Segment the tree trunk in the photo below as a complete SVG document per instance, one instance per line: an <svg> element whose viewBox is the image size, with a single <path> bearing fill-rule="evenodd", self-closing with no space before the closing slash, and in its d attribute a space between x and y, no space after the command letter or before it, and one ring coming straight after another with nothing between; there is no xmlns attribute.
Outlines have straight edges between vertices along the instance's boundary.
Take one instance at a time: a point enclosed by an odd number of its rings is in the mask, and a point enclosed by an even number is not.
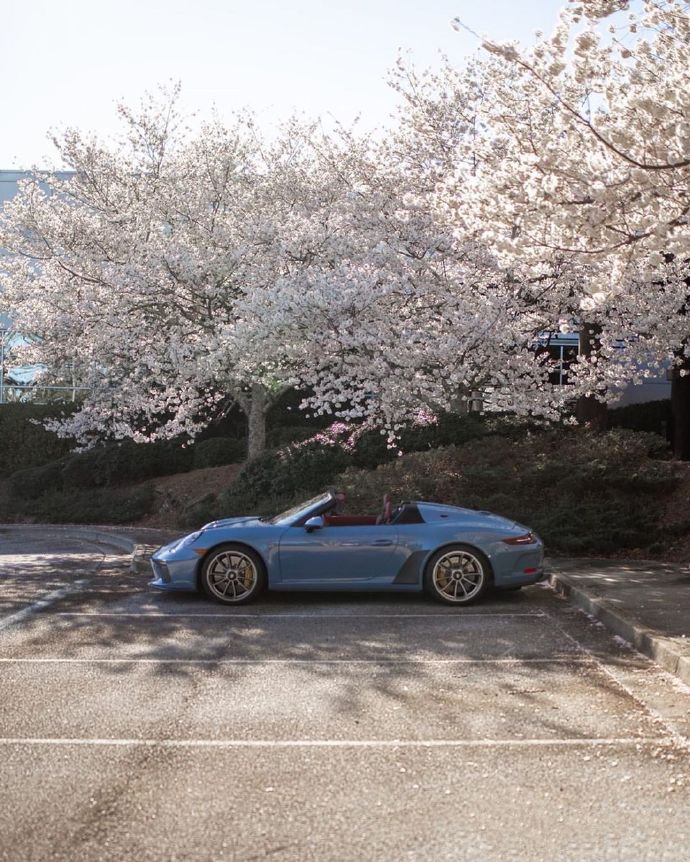
<svg viewBox="0 0 690 862"><path fill-rule="evenodd" d="M674 368L672 374L671 401L671 424L670 435L672 448L674 456L681 460L690 460L690 359L685 359L682 364ZM686 372L683 376L682 371Z"/></svg>
<svg viewBox="0 0 690 862"><path fill-rule="evenodd" d="M607 430L608 424L608 414L607 405L592 396L581 396L577 401L575 414L578 423L589 426L594 431L599 432Z"/></svg>
<svg viewBox="0 0 690 862"><path fill-rule="evenodd" d="M608 411L606 403L600 401L593 396L582 396L577 400L575 415L578 422L587 425L594 431L600 432L606 430L608 426ZM597 352L599 344L598 337L600 329L597 325L583 323L579 336L579 351L582 356L588 357Z"/></svg>
<svg viewBox="0 0 690 862"><path fill-rule="evenodd" d="M248 460L253 460L264 452L266 445L266 412L268 405L267 393L262 386L255 384L251 386L251 395L246 410L248 422Z"/></svg>

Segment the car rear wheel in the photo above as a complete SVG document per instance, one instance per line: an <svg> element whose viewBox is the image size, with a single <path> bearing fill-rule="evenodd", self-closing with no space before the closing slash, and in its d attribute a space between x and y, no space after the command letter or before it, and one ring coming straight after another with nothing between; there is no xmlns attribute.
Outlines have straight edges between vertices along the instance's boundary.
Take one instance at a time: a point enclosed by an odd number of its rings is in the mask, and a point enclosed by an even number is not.
<svg viewBox="0 0 690 862"><path fill-rule="evenodd" d="M266 573L264 563L256 552L242 546L224 545L213 549L204 560L201 571L201 585L207 596L224 604L242 604L254 600L266 586Z"/></svg>
<svg viewBox="0 0 690 862"><path fill-rule="evenodd" d="M492 580L491 568L488 560L481 552L468 546L457 545L439 550L430 559L425 569L424 582L427 592L437 600L456 605L465 605L479 600L491 586Z"/></svg>

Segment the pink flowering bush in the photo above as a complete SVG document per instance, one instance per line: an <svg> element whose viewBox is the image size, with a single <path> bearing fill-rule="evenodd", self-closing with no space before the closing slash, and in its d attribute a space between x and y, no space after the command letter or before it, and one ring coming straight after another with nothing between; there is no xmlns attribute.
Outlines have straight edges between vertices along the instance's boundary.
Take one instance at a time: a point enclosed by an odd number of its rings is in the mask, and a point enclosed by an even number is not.
<svg viewBox="0 0 690 862"><path fill-rule="evenodd" d="M315 444L323 446L338 447L351 454L354 452L358 442L367 430L366 426L353 424L340 421L336 421L327 428L318 432L307 439L290 445L283 451L298 450Z"/></svg>
<svg viewBox="0 0 690 862"><path fill-rule="evenodd" d="M355 424L337 420L325 429L319 431L307 439L292 444L283 451L297 450L314 445L333 447L338 447L347 453L356 456L363 440L369 440L368 449L373 449L379 450L380 463L389 460L390 451L387 458L384 449L391 450L394 455L401 455L403 451L400 446L400 429L397 433L385 434L365 424ZM439 417L426 408L419 408L414 414L409 426L414 429L431 428L439 425ZM379 445L370 445L375 440ZM385 442L385 449L381 444Z"/></svg>

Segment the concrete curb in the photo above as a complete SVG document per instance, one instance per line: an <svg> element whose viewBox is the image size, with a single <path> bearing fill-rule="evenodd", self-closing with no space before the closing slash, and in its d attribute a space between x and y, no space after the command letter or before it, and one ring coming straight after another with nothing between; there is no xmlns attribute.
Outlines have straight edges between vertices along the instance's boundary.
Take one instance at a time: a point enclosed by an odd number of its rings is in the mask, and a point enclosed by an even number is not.
<svg viewBox="0 0 690 862"><path fill-rule="evenodd" d="M622 616L608 604L605 600L591 597L582 589L574 584L566 575L553 573L549 577L549 581L554 590L575 605L599 621L614 634L629 642L639 651L653 660L666 670L680 678L685 684L690 685L690 657L679 652L671 638L667 638L650 628L634 623Z"/></svg>
<svg viewBox="0 0 690 862"><path fill-rule="evenodd" d="M35 524L11 523L9 524L0 524L0 529L9 529L34 530L44 536L67 535L77 539L81 539L111 546L126 553L131 553L135 545L134 541L118 532L110 531L109 529L100 527L85 527L77 525Z"/></svg>
<svg viewBox="0 0 690 862"><path fill-rule="evenodd" d="M115 548L125 553L133 554L136 548L135 543L130 539L122 535L109 533L104 531L84 529L78 530L69 530L69 536L77 539L81 539L94 542Z"/></svg>
<svg viewBox="0 0 690 862"><path fill-rule="evenodd" d="M145 545L135 545L132 553L132 557L130 565L130 571L140 574L147 574L154 578L149 557L155 548Z"/></svg>
<svg viewBox="0 0 690 862"><path fill-rule="evenodd" d="M131 538L121 534L109 533L104 531L84 529L86 530L69 531L71 536L97 542L101 544L110 545L126 553L131 555L129 570L134 573L145 574L152 574L150 556L155 549L169 540L166 536L161 535L159 544L138 542Z"/></svg>
<svg viewBox="0 0 690 862"><path fill-rule="evenodd" d="M149 560L151 553L167 540L163 536L157 546L152 543L141 543L121 534L113 534L103 531L86 529L82 530L70 531L70 536L96 542L100 544L109 545L132 556L129 568L131 572L142 574L152 574L151 565Z"/></svg>
<svg viewBox="0 0 690 862"><path fill-rule="evenodd" d="M18 525L1 525L0 526L10 526L40 530L42 535L68 535L72 538L88 541L107 546L131 556L130 571L137 573L145 574L150 572L149 555L155 547L151 544L139 543L120 532L112 532L103 528L94 528L66 525ZM165 542L165 537L161 536L161 544Z"/></svg>

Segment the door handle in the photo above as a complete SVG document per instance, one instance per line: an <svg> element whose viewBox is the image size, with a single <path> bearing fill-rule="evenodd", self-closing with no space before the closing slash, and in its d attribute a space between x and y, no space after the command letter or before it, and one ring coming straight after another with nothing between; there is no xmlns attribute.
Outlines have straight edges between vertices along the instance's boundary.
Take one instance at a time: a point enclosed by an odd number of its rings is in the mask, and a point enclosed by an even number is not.
<svg viewBox="0 0 690 862"><path fill-rule="evenodd" d="M389 546L393 544L393 541L389 539L377 539L379 540L375 540L371 543L375 546Z"/></svg>

